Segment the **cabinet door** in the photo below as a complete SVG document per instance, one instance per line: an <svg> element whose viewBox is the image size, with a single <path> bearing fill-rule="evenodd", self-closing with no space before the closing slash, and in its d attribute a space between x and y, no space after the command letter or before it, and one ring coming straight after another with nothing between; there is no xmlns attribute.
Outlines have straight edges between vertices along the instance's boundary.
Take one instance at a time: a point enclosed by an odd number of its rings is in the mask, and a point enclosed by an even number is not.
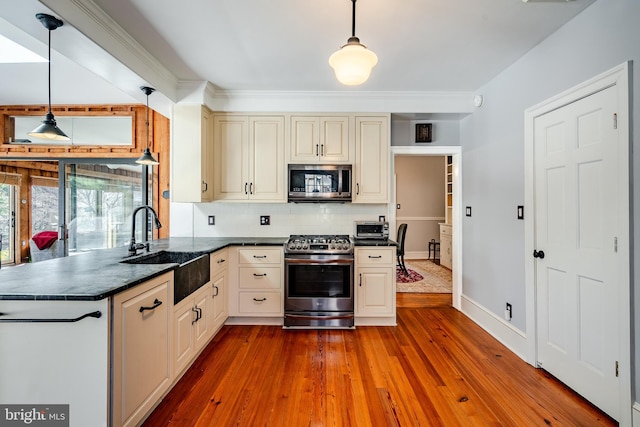
<svg viewBox="0 0 640 427"><path fill-rule="evenodd" d="M193 309L193 298L187 298L175 306L174 316L173 339L174 337L173 364L174 372L176 376L188 365L195 351L195 341L193 325L197 315Z"/></svg>
<svg viewBox="0 0 640 427"><path fill-rule="evenodd" d="M212 280L211 287L210 309L208 314L210 318L209 325L211 331L211 335L215 334L224 324L228 316L227 285L227 275L224 271Z"/></svg>
<svg viewBox="0 0 640 427"><path fill-rule="evenodd" d="M322 162L327 163L348 163L350 159L349 126L349 117L321 117L319 121L320 127L320 157Z"/></svg>
<svg viewBox="0 0 640 427"><path fill-rule="evenodd" d="M208 286L203 286L202 288L194 293L194 305L196 320L193 325L194 329L195 349L196 353L205 345L210 337L209 330L209 316L208 311L211 307L209 300L210 292Z"/></svg>
<svg viewBox="0 0 640 427"><path fill-rule="evenodd" d="M170 367L171 342L170 337L170 310L173 298L171 290L173 286L172 274L166 274L114 297L113 372L114 401L113 406L114 425L122 426L137 425L155 403L169 387L173 379Z"/></svg>
<svg viewBox="0 0 640 427"><path fill-rule="evenodd" d="M450 235L445 235L441 234L440 262L441 265L446 267L450 269L452 268L452 240Z"/></svg>
<svg viewBox="0 0 640 427"><path fill-rule="evenodd" d="M320 151L319 143L320 139L319 132L319 121L318 117L308 116L291 116L291 131L289 153L290 163L313 164L319 162L319 155Z"/></svg>
<svg viewBox="0 0 640 427"><path fill-rule="evenodd" d="M393 316L395 311L395 298L394 290L395 276L394 271L390 268L384 268L368 267L358 269L356 280L356 316Z"/></svg>
<svg viewBox="0 0 640 427"><path fill-rule="evenodd" d="M210 117L211 113L206 107L195 104L188 104L182 105L178 104L173 107L172 132L172 145L181 149L172 151L172 202L203 202L213 200L213 160L211 130Z"/></svg>
<svg viewBox="0 0 640 427"><path fill-rule="evenodd" d="M389 197L388 193L389 179L389 150L390 152L388 117L355 117L356 129L356 154L354 186L355 190L354 203L388 203Z"/></svg>
<svg viewBox="0 0 640 427"><path fill-rule="evenodd" d="M247 200L249 193L249 130L248 117L241 116L214 115L213 122L214 160L215 165L214 194L214 200Z"/></svg>
<svg viewBox="0 0 640 427"><path fill-rule="evenodd" d="M349 116L291 116L291 132L289 152L290 163L312 164L323 163L349 163L351 159L351 146L349 138Z"/></svg>
<svg viewBox="0 0 640 427"><path fill-rule="evenodd" d="M249 186L249 199L279 202L285 202L285 171L286 167L284 161L284 117L280 116L273 117L250 117L249 122L250 127L249 166L250 173L248 178Z"/></svg>

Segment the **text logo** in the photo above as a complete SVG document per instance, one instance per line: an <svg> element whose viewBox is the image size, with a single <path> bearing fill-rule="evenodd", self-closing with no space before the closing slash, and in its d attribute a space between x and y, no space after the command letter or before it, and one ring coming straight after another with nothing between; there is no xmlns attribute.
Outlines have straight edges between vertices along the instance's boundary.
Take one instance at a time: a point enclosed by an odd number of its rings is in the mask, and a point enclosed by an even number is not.
<svg viewBox="0 0 640 427"><path fill-rule="evenodd" d="M69 405L38 405L0 404L0 427L32 426L37 427L69 427Z"/></svg>

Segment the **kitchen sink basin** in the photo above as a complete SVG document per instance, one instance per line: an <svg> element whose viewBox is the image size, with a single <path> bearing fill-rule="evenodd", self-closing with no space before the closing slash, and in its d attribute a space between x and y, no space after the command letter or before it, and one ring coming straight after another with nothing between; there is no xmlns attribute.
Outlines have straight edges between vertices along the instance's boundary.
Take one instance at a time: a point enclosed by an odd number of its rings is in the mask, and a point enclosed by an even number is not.
<svg viewBox="0 0 640 427"><path fill-rule="evenodd" d="M174 304L176 304L205 284L210 281L210 258L208 253L196 252L159 251L152 253L140 255L122 260L121 263L134 264L162 264L175 263L180 265L174 270Z"/></svg>

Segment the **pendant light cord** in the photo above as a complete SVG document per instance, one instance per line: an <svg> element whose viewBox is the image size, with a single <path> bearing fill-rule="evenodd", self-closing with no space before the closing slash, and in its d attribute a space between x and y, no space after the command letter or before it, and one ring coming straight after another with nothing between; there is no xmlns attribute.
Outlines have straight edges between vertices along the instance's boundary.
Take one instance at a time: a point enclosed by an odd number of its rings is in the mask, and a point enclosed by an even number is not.
<svg viewBox="0 0 640 427"><path fill-rule="evenodd" d="M356 17L355 19L356 11L356 1L358 0L352 0L352 37L355 37L355 33Z"/></svg>
<svg viewBox="0 0 640 427"><path fill-rule="evenodd" d="M149 146L149 95L147 92L146 97L146 135L146 147L148 150Z"/></svg>
<svg viewBox="0 0 640 427"><path fill-rule="evenodd" d="M51 113L51 29L49 29L48 32L48 112Z"/></svg>

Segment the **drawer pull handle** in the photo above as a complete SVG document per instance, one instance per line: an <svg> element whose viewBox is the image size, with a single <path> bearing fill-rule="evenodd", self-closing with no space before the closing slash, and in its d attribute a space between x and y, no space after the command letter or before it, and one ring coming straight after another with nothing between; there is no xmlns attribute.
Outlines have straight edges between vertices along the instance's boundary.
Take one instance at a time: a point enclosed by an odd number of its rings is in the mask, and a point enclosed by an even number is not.
<svg viewBox="0 0 640 427"><path fill-rule="evenodd" d="M149 307L141 306L139 310L140 314L141 313L147 310L153 310L162 304L162 301L161 301L156 298L154 301L153 305Z"/></svg>
<svg viewBox="0 0 640 427"><path fill-rule="evenodd" d="M256 302L263 302L267 300L267 298L265 297L260 299L256 298L254 298L252 299Z"/></svg>
<svg viewBox="0 0 640 427"><path fill-rule="evenodd" d="M370 256L367 256L371 259L379 259L383 257L381 255L375 256L368 255Z"/></svg>
<svg viewBox="0 0 640 427"><path fill-rule="evenodd" d="M216 262L219 264L224 263L226 260L225 259L221 259Z"/></svg>
<svg viewBox="0 0 640 427"><path fill-rule="evenodd" d="M263 277L267 276L267 273L258 274L254 273L253 272L253 276L256 277Z"/></svg>
<svg viewBox="0 0 640 427"><path fill-rule="evenodd" d="M253 258L260 259L264 259L268 257L265 255L253 255Z"/></svg>
<svg viewBox="0 0 640 427"><path fill-rule="evenodd" d="M202 309L196 306L192 308L192 311L196 313L196 319L192 321L192 324L196 323L198 321L202 318Z"/></svg>

